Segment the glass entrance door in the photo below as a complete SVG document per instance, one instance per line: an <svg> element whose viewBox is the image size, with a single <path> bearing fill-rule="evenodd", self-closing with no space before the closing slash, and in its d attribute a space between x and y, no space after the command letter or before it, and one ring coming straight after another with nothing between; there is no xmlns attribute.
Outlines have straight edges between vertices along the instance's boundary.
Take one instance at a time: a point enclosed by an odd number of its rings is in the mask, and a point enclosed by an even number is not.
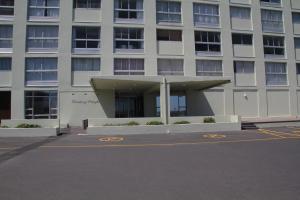
<svg viewBox="0 0 300 200"><path fill-rule="evenodd" d="M129 94L125 94L117 93L116 96L115 106L116 110L115 115L116 118L127 118L142 117L144 116L143 101L143 96L141 95Z"/></svg>

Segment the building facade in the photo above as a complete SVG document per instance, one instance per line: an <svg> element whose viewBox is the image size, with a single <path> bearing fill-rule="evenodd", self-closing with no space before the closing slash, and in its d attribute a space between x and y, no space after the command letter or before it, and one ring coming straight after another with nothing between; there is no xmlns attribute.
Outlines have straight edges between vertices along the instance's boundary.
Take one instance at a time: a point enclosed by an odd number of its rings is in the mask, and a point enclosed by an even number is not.
<svg viewBox="0 0 300 200"><path fill-rule="evenodd" d="M79 125L86 118L122 118L159 117L168 124L168 117L189 116L239 115L246 118L287 117L300 115L300 0L294 0L26 0L22 1L12 0L0 0L0 118L16 120L25 119L60 119L60 124Z"/></svg>

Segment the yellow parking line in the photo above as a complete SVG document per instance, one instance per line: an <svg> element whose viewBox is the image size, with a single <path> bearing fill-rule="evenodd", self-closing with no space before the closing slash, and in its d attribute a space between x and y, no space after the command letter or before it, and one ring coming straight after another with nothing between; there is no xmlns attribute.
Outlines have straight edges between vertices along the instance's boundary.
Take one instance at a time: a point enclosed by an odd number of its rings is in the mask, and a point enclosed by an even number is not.
<svg viewBox="0 0 300 200"><path fill-rule="evenodd" d="M261 133L267 134L275 136L284 138L293 137L300 137L300 135L299 134L295 134L286 132L281 132L272 130L264 129L259 129Z"/></svg>
<svg viewBox="0 0 300 200"><path fill-rule="evenodd" d="M40 148L48 149L63 148L69 149L72 148L100 148L119 147L125 148L136 147L165 147L182 146L191 145L210 144L214 144L233 143L252 142L267 141L281 140L296 139L300 139L299 137L295 137L283 138L275 137L277 138L268 138L258 139L238 140L216 141L206 141L200 142L172 143L164 143L158 144L160 143L154 144L156 143L144 144L129 144L101 145L69 145L65 146L61 145L51 145L41 146Z"/></svg>
<svg viewBox="0 0 300 200"><path fill-rule="evenodd" d="M286 138L286 137L279 135L278 132L270 131L272 130L263 129L259 129L258 131L263 134L270 135L281 138Z"/></svg>

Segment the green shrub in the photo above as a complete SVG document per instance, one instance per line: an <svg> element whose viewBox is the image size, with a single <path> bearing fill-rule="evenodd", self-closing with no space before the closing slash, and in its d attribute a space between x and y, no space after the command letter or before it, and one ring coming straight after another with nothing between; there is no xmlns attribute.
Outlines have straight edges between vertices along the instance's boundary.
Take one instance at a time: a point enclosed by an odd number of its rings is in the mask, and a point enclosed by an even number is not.
<svg viewBox="0 0 300 200"><path fill-rule="evenodd" d="M131 121L126 124L124 125L131 126L136 126L141 125L139 123L134 121Z"/></svg>
<svg viewBox="0 0 300 200"><path fill-rule="evenodd" d="M212 117L207 117L205 118L204 118L203 122L206 123L216 123L215 119Z"/></svg>
<svg viewBox="0 0 300 200"><path fill-rule="evenodd" d="M20 125L16 126L16 128L41 128L41 126L40 125L32 124L18 124Z"/></svg>
<svg viewBox="0 0 300 200"><path fill-rule="evenodd" d="M5 126L0 126L0 128L8 128L10 127L3 125Z"/></svg>
<svg viewBox="0 0 300 200"><path fill-rule="evenodd" d="M190 122L188 121L178 121L173 124L190 124Z"/></svg>
<svg viewBox="0 0 300 200"><path fill-rule="evenodd" d="M151 122L147 122L146 125L162 125L164 124L160 121L149 121Z"/></svg>

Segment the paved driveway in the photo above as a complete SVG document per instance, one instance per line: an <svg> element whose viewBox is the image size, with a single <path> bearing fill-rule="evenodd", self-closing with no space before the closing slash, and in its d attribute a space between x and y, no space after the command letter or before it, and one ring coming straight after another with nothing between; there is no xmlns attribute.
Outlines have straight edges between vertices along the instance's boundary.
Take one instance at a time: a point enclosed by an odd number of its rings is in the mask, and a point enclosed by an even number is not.
<svg viewBox="0 0 300 200"><path fill-rule="evenodd" d="M111 200L221 200L267 200L300 199L300 128L294 127L285 128L267 129L255 131L232 132L203 134L157 135L135 135L119 137L81 136L74 134L60 137L56 140L47 138L34 143L25 151L1 160L10 150L0 156L0 200L92 200L96 199ZM9 148L9 144L0 141L0 147L4 147Z"/></svg>

